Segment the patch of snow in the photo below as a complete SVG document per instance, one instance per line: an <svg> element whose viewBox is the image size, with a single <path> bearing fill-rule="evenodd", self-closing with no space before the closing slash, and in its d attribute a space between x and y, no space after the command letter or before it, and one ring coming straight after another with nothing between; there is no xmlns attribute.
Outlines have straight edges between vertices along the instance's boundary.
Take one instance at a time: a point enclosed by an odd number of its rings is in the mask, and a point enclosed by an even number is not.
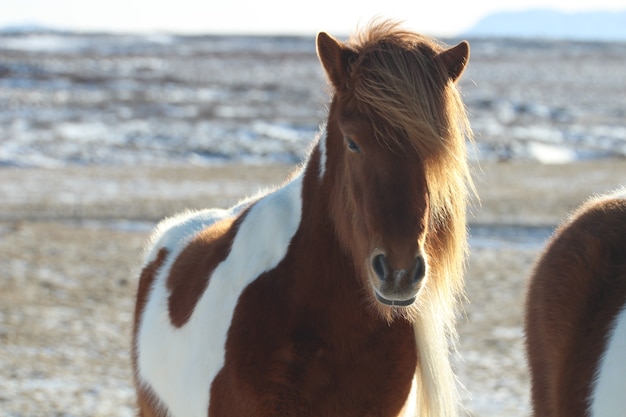
<svg viewBox="0 0 626 417"><path fill-rule="evenodd" d="M560 164L574 162L579 159L577 153L570 149L560 146L538 142L530 142L525 145L530 158L545 164Z"/></svg>

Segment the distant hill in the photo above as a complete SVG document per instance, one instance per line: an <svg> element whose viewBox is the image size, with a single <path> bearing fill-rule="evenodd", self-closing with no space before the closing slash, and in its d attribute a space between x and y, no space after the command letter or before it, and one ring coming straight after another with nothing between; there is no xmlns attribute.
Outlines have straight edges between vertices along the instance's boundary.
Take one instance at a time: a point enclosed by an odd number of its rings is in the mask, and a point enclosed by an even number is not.
<svg viewBox="0 0 626 417"><path fill-rule="evenodd" d="M617 12L616 11L562 12L553 10L535 9L531 10L512 12L501 12L489 15L482 19L472 28L462 35L468 37L511 37L586 40L619 41L626 41L626 10Z"/></svg>

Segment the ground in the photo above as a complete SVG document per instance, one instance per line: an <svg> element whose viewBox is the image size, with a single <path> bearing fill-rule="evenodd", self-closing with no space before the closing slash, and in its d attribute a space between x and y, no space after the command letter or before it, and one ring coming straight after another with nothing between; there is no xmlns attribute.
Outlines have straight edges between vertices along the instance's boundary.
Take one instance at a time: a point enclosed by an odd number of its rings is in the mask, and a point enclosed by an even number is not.
<svg viewBox="0 0 626 417"><path fill-rule="evenodd" d="M145 168L85 167L50 169L0 168L0 296L0 417L53 416L132 416L135 412L129 354L132 315L143 246L152 225L159 219L187 207L196 208L229 204L263 186L280 182L292 167L282 165L239 166L229 165L218 167L175 167ZM531 162L486 163L474 167L477 189L482 203L474 202L470 218L473 234L482 228L491 231L485 236L473 236L466 280L468 301L459 322L459 357L454 360L460 380L465 386L464 402L469 416L501 416L520 417L528 415L528 378L523 349L522 312L526 279L548 231L591 194L617 188L626 170L624 159L557 165L542 165Z"/></svg>

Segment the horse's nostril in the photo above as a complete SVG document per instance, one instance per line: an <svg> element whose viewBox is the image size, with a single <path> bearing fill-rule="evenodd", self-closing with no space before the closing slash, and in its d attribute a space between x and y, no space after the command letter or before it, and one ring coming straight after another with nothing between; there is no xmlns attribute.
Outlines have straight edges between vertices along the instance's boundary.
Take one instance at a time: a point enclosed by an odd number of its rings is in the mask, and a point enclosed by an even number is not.
<svg viewBox="0 0 626 417"><path fill-rule="evenodd" d="M389 267L386 258L383 253L378 255L374 256L372 260L372 267L378 278L382 281L386 280L389 273Z"/></svg>
<svg viewBox="0 0 626 417"><path fill-rule="evenodd" d="M411 276L413 283L417 282L422 279L425 275L426 271L426 266L424 258L422 256L418 256L415 260L412 277Z"/></svg>

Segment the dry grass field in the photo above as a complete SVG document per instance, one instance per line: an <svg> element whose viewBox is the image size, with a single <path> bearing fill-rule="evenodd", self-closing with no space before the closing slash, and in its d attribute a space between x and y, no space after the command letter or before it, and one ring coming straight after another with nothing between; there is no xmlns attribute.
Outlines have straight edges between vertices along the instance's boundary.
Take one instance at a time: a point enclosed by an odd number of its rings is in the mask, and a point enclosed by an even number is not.
<svg viewBox="0 0 626 417"><path fill-rule="evenodd" d="M283 165L240 166L229 165L208 168L190 167L133 168L95 167L51 169L0 168L0 385L0 417L53 416L134 416L134 396L128 356L134 296L143 245L152 224L162 217L186 208L226 205L269 184L280 182L291 168ZM470 218L473 228L486 227L492 235L473 240L467 275L468 301L459 324L460 340L456 365L460 380L468 391L463 397L470 416L528 416L528 379L524 359L521 325L525 280L544 241L543 235L518 240L520 234L539 226L550 228L590 195L617 187L624 179L626 160L610 160L561 165L542 165L535 163L486 163L474 169L481 204L474 204ZM509 231L505 237L498 231L504 227Z"/></svg>

